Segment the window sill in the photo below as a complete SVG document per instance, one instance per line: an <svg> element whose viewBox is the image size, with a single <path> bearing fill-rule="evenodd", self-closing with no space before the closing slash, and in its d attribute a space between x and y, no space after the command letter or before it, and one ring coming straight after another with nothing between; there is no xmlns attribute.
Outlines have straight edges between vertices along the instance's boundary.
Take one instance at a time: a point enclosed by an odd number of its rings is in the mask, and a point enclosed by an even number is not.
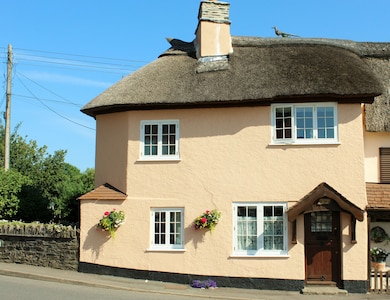
<svg viewBox="0 0 390 300"><path fill-rule="evenodd" d="M236 258L271 258L282 258L280 259L290 258L290 255L286 254L276 255L269 255L265 254L263 255L259 254L253 255L236 254L232 254L232 255L228 256L233 259Z"/></svg>
<svg viewBox="0 0 390 300"><path fill-rule="evenodd" d="M181 159L177 157L173 158L166 158L161 157L157 158L140 158L136 161L139 162L180 162L181 160Z"/></svg>
<svg viewBox="0 0 390 300"><path fill-rule="evenodd" d="M165 248L167 249L161 248L149 248L144 251L149 252L186 252L186 249L182 248L184 249L177 249Z"/></svg>
<svg viewBox="0 0 390 300"><path fill-rule="evenodd" d="M313 141L299 142L287 141L281 142L283 141L277 142L273 141L268 145L271 146L310 146L315 145L313 146L322 145L324 146L329 145L339 145L342 144L338 141Z"/></svg>

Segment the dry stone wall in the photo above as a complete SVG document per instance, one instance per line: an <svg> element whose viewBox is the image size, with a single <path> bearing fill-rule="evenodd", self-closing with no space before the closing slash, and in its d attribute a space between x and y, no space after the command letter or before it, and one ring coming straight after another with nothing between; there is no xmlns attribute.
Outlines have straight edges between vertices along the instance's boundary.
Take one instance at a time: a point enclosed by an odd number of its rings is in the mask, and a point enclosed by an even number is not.
<svg viewBox="0 0 390 300"><path fill-rule="evenodd" d="M78 270L79 246L77 229L67 229L60 232L48 228L43 226L41 231L35 228L22 226L3 226L0 226L0 262L25 264L37 266L48 267L66 270Z"/></svg>

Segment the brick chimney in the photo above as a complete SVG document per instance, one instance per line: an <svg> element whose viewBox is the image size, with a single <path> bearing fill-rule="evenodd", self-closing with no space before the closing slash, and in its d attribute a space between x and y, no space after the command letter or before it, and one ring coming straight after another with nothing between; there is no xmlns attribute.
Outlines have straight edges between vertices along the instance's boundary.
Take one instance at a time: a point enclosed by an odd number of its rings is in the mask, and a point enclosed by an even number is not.
<svg viewBox="0 0 390 300"><path fill-rule="evenodd" d="M203 60L211 60L218 59L222 57L227 57L233 50L231 41L229 13L230 4L225 2L219 2L216 0L211 0L207 1L202 1L200 5L198 17L199 22L195 33L196 37L195 40L196 54L198 59Z"/></svg>

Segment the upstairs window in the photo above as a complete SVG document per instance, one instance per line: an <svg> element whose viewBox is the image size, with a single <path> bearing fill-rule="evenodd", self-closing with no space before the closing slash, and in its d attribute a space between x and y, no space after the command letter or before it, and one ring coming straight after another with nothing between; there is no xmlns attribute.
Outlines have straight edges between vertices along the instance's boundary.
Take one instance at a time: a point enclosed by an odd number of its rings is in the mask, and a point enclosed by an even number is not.
<svg viewBox="0 0 390 300"><path fill-rule="evenodd" d="M386 148L380 148L380 161L379 159L380 167L380 182L383 183L390 183L390 148Z"/></svg>
<svg viewBox="0 0 390 300"><path fill-rule="evenodd" d="M303 104L295 104L273 105L272 108L273 143L279 144L280 143L305 144L316 143L335 143L338 141L337 132L337 105L334 103L307 103Z"/></svg>
<svg viewBox="0 0 390 300"><path fill-rule="evenodd" d="M179 159L179 120L163 120L161 121L141 121L141 144L140 155L141 159L146 160L175 160Z"/></svg>

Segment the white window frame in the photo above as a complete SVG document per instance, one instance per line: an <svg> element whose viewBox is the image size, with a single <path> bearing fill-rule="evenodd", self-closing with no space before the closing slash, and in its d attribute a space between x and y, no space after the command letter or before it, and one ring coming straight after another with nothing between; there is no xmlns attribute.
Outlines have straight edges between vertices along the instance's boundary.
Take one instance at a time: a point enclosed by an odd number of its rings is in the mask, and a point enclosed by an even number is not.
<svg viewBox="0 0 390 300"><path fill-rule="evenodd" d="M275 104L271 105L271 113L272 135L272 144L295 144L299 145L304 144L339 144L338 135L338 120L337 103L333 102L320 102L318 103L281 104ZM334 118L333 130L334 134L334 138L318 138L318 132L317 109L323 107L329 107L333 108ZM313 108L313 138L297 138L297 126L296 121L297 117L296 112L298 108ZM277 138L276 131L276 108L290 108L292 113L291 114L291 138Z"/></svg>
<svg viewBox="0 0 390 300"><path fill-rule="evenodd" d="M287 207L287 203L283 202L237 202L233 204L233 256L246 256L250 257L255 256L265 256L269 257L280 256L288 256L288 230ZM283 249L267 250L264 249L264 206L283 206ZM257 213L256 212L257 228L257 250L248 250L238 249L238 222L237 209L242 206L251 207L256 207Z"/></svg>
<svg viewBox="0 0 390 300"><path fill-rule="evenodd" d="M180 141L179 120L142 120L140 123L140 160L144 160L148 161L153 160L180 160L179 139ZM158 125L157 149L157 155L147 154L144 153L145 147L145 125ZM175 154L162 154L163 144L163 133L162 131L163 125L175 125Z"/></svg>
<svg viewBox="0 0 390 300"><path fill-rule="evenodd" d="M151 208L150 229L150 250L160 250L158 251L165 250L184 250L184 208ZM165 232L165 244L155 244L155 213L166 213L165 226L166 231ZM170 234L174 234L175 232L171 232L170 219L170 213L180 213L181 217L180 224L180 230L175 233L181 236L181 242L176 244L170 244Z"/></svg>

